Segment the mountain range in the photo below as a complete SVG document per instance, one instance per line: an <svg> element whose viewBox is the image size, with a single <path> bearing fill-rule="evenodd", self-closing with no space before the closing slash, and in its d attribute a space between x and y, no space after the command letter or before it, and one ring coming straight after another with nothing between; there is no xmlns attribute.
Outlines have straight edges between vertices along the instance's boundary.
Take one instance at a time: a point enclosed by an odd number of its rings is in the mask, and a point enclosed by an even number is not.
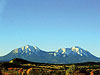
<svg viewBox="0 0 100 75"><path fill-rule="evenodd" d="M47 63L58 64L70 64L75 63L90 62L100 62L100 58L97 57L92 54L88 51L81 48L77 46L76 46L69 48L61 48L57 50L49 52L47 52L38 48L39 47L35 46L25 45L27 46L23 46L23 47L12 50L11 52L4 56L0 57L0 61L2 62L7 61L9 61L15 58L19 58L33 62Z"/></svg>

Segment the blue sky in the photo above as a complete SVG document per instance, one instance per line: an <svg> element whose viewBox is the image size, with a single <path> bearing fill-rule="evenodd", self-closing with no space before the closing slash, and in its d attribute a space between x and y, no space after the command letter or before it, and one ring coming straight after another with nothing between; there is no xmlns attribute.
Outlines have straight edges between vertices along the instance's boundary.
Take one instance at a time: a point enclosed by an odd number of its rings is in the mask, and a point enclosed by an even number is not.
<svg viewBox="0 0 100 75"><path fill-rule="evenodd" d="M35 45L42 49L46 51L51 51L56 50L60 48L63 48L75 46L79 46L89 51L93 54L99 57L100 57L99 48L100 50L100 0L0 0L0 56L2 56L8 53L12 50L19 47L24 46L28 44L31 45Z"/></svg>

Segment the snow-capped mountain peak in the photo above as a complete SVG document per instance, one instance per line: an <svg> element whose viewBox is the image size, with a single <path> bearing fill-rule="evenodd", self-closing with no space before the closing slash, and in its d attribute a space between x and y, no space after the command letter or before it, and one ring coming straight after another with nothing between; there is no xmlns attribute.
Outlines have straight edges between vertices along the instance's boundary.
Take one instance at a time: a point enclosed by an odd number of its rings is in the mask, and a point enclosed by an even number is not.
<svg viewBox="0 0 100 75"><path fill-rule="evenodd" d="M87 56L89 52L88 51L81 48L77 46L75 46L71 48L73 52L74 52L82 56L84 55Z"/></svg>
<svg viewBox="0 0 100 75"><path fill-rule="evenodd" d="M81 56L86 55L84 56L88 56L89 52L77 46L73 46L75 47L67 48L61 48L55 51L57 55L58 54L62 54L67 55L72 54L76 55L77 54Z"/></svg>
<svg viewBox="0 0 100 75"><path fill-rule="evenodd" d="M27 54L36 53L40 51L40 49L36 46L32 47L34 46L27 45L25 46L24 46L20 48L15 49L14 48L13 53L17 54L15 53L19 54L18 53L20 54L27 53Z"/></svg>

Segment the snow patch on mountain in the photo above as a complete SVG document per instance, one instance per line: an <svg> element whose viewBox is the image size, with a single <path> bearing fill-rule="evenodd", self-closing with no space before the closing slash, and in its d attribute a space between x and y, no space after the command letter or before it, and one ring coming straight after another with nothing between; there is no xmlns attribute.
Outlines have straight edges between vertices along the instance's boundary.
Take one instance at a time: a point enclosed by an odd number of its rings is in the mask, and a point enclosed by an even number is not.
<svg viewBox="0 0 100 75"><path fill-rule="evenodd" d="M20 48L15 49L14 48L13 53L18 54L26 54L24 53L31 55L31 53L34 53L38 55L38 53L40 50L37 46L33 46L27 45L25 46L24 46Z"/></svg>
<svg viewBox="0 0 100 75"><path fill-rule="evenodd" d="M64 55L64 56L72 54L74 55L78 55L77 54L81 56L85 55L86 56L90 55L91 54L87 51L77 46L75 46L71 48L61 48L55 51L56 55Z"/></svg>
<svg viewBox="0 0 100 75"><path fill-rule="evenodd" d="M87 56L88 55L88 51L81 48L77 46L73 46L75 47L72 47L72 51L82 56L84 55Z"/></svg>

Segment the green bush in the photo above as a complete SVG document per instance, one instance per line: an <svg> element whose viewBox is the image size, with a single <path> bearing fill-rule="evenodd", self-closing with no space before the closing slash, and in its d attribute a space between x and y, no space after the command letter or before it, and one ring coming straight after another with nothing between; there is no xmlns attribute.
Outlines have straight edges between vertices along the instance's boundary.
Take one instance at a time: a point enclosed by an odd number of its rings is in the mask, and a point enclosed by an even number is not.
<svg viewBox="0 0 100 75"><path fill-rule="evenodd" d="M78 68L77 66L73 65L69 66L70 67L66 70L66 74L73 75L74 73Z"/></svg>

